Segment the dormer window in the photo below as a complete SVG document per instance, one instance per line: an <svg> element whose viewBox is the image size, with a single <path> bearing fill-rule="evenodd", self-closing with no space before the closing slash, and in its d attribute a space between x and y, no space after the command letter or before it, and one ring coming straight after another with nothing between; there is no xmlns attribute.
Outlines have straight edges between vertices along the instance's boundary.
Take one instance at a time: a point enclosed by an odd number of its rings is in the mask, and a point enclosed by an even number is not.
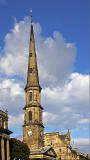
<svg viewBox="0 0 90 160"><path fill-rule="evenodd" d="M32 73L32 68L29 68L29 72Z"/></svg>

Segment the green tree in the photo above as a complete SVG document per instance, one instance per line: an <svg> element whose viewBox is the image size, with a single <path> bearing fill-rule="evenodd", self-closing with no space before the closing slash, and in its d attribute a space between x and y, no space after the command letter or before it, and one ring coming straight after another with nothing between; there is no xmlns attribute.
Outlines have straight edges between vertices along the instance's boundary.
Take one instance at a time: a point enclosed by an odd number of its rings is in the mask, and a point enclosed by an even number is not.
<svg viewBox="0 0 90 160"><path fill-rule="evenodd" d="M30 151L27 145L19 140L15 139L16 138L11 138L10 141L10 159L13 160L29 160Z"/></svg>

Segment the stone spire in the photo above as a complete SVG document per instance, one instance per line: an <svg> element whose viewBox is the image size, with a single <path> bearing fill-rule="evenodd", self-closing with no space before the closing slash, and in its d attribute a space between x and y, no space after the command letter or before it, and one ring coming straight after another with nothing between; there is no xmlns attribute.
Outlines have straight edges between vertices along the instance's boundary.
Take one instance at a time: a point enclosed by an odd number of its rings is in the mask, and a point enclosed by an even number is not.
<svg viewBox="0 0 90 160"><path fill-rule="evenodd" d="M67 134L70 135L70 132L68 128Z"/></svg>
<svg viewBox="0 0 90 160"><path fill-rule="evenodd" d="M35 43L34 34L32 20L32 15L31 17L31 26L30 39L29 50L28 65L27 80L26 88L25 89L29 87L38 86L40 88L38 75L37 60L36 56Z"/></svg>
<svg viewBox="0 0 90 160"><path fill-rule="evenodd" d="M28 64L27 81L27 82L25 90L25 107L23 108L24 110L24 117L23 134L23 141L27 144L31 152L31 149L36 149L44 146L44 129L42 115L42 111L43 109L41 105L41 89L39 83L38 72L37 63L36 54L35 45L34 34L32 21L31 19L31 24L30 41L29 51ZM32 159L31 157L30 159Z"/></svg>

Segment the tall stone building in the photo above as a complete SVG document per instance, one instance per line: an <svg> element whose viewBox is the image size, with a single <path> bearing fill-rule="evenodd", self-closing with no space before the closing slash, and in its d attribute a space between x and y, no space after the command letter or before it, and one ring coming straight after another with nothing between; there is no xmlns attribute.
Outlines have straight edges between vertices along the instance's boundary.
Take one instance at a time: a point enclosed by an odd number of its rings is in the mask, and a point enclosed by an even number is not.
<svg viewBox="0 0 90 160"><path fill-rule="evenodd" d="M72 149L71 145L70 144L70 134L69 129L66 134L62 135L59 134L59 132L52 133L48 133L44 134L44 128L42 118L43 107L41 105L41 89L39 81L38 73L37 60L35 47L35 43L33 27L32 21L31 23L30 44L29 49L28 66L27 77L27 81L25 89L25 100L24 115L23 134L23 141L27 144L30 149L30 160L37 160L35 159L41 160L39 159L46 160L76 160L76 159L80 160L84 160L88 159L88 156L84 154L80 154L77 150L78 149Z"/></svg>
<svg viewBox="0 0 90 160"><path fill-rule="evenodd" d="M27 83L25 89L25 99L24 116L23 134L23 141L27 144L30 149L30 159L38 159L36 158L43 159L50 159L54 160L56 157L56 155L52 147L50 146L48 146L44 147L44 128L42 118L42 112L43 108L41 105L41 88L39 82L38 74L37 61L36 55L35 44L33 28L33 24L31 22L31 26L30 43L29 51L28 64L27 81Z"/></svg>
<svg viewBox="0 0 90 160"><path fill-rule="evenodd" d="M10 153L9 144L10 134L13 133L9 130L8 129L8 115L7 111L5 112L4 113L1 109L0 111L0 160L10 160Z"/></svg>
<svg viewBox="0 0 90 160"><path fill-rule="evenodd" d="M27 82L25 90L25 96L26 102L24 110L24 121L23 132L23 136L24 142L26 142L31 149L33 149L43 147L44 143L43 140L44 128L42 120L42 111L43 109L41 105L41 88L39 82L38 75L38 71L36 57L35 44L34 39L33 26L31 23L31 30L30 41L29 56L28 67L27 78Z"/></svg>

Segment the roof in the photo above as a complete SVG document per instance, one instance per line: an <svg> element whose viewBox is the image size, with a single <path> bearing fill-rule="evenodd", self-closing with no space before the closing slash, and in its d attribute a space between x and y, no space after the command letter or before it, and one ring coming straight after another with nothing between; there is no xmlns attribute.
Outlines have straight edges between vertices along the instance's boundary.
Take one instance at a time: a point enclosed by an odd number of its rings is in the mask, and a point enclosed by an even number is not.
<svg viewBox="0 0 90 160"><path fill-rule="evenodd" d="M53 146L44 146L46 147L42 147L38 149L34 149L30 150L30 154L33 155L37 154L40 155L41 154L50 156L55 157L56 157L56 154L53 148L51 147Z"/></svg>
<svg viewBox="0 0 90 160"><path fill-rule="evenodd" d="M64 135L59 135L61 140L65 140L65 139L67 135L68 134L62 134Z"/></svg>
<svg viewBox="0 0 90 160"><path fill-rule="evenodd" d="M47 147L43 147L36 149L32 149L31 152L37 152L44 153L48 151L50 148L51 150L51 146L45 146Z"/></svg>
<svg viewBox="0 0 90 160"><path fill-rule="evenodd" d="M78 155L81 157L88 158L86 159L90 160L88 154L84 153L78 152Z"/></svg>
<svg viewBox="0 0 90 160"><path fill-rule="evenodd" d="M0 133L7 133L5 134L10 135L12 132L13 134L13 132L7 129L5 129L1 127L0 129Z"/></svg>
<svg viewBox="0 0 90 160"><path fill-rule="evenodd" d="M71 149L71 151L72 153L77 154L77 152L73 149Z"/></svg>

